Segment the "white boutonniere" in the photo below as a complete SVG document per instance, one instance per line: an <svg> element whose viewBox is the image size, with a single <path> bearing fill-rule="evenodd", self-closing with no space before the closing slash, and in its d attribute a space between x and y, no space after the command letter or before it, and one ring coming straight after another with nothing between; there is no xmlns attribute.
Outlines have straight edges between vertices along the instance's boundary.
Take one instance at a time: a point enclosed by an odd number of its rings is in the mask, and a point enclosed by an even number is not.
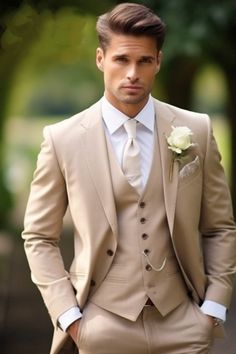
<svg viewBox="0 0 236 354"><path fill-rule="evenodd" d="M172 126L172 130L171 134L167 137L166 136L168 147L172 152L172 160L170 168L169 176L170 182L172 179L174 162L176 161L181 162L182 160L186 155L187 151L190 147L194 145L191 141L191 137L193 134L191 130L187 127L183 126L177 127Z"/></svg>

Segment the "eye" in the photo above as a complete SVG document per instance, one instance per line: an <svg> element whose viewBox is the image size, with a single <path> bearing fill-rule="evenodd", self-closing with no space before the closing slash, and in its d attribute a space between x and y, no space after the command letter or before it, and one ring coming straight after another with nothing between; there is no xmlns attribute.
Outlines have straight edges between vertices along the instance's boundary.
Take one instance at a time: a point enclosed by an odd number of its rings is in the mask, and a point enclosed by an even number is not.
<svg viewBox="0 0 236 354"><path fill-rule="evenodd" d="M153 63L153 58L151 57L142 57L144 58L140 59L140 63L146 64L147 63Z"/></svg>
<svg viewBox="0 0 236 354"><path fill-rule="evenodd" d="M119 56L121 57L116 57L115 60L116 62L121 63L127 63L128 62L128 58L123 56Z"/></svg>

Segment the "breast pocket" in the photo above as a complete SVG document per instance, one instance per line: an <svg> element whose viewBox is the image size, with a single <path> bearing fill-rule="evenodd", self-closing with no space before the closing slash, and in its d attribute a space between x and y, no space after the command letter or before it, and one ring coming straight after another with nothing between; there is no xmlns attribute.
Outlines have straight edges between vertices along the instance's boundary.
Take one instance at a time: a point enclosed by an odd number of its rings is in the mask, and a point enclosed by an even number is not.
<svg viewBox="0 0 236 354"><path fill-rule="evenodd" d="M179 173L179 188L181 188L186 185L192 182L196 182L197 181L197 177L199 177L199 182L201 181L202 171L199 157L197 155L194 160L187 164L182 167Z"/></svg>

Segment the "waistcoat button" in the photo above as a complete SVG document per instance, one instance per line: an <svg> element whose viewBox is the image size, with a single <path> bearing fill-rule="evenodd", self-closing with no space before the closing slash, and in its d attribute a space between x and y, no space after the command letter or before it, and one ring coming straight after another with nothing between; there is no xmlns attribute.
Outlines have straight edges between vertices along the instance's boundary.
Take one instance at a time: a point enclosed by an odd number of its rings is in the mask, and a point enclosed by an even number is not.
<svg viewBox="0 0 236 354"><path fill-rule="evenodd" d="M142 236L142 237L145 241L149 236L145 233L143 233Z"/></svg>
<svg viewBox="0 0 236 354"><path fill-rule="evenodd" d="M149 264L147 264L145 268L147 271L151 271L152 270L152 266Z"/></svg>
<svg viewBox="0 0 236 354"><path fill-rule="evenodd" d="M146 203L142 201L142 203L141 201L139 206L141 207L139 208L145 208L146 204Z"/></svg>
<svg viewBox="0 0 236 354"><path fill-rule="evenodd" d="M92 278L90 284L92 287L96 285L96 283Z"/></svg>
<svg viewBox="0 0 236 354"><path fill-rule="evenodd" d="M146 221L146 220L144 217L140 219L140 221L143 225Z"/></svg>
<svg viewBox="0 0 236 354"><path fill-rule="evenodd" d="M110 249L107 250L107 255L109 256L113 256L114 252Z"/></svg>
<svg viewBox="0 0 236 354"><path fill-rule="evenodd" d="M144 252L147 256L150 252L150 250L149 249L145 249Z"/></svg>

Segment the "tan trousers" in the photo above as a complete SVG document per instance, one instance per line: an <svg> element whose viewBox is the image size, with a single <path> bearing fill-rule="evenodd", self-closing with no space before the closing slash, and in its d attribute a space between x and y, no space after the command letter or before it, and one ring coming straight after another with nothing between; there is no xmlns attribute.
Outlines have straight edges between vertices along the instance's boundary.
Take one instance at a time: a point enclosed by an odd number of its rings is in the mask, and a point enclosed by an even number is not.
<svg viewBox="0 0 236 354"><path fill-rule="evenodd" d="M151 306L145 306L137 321L133 322L116 315L101 308L92 303L88 303L84 311L80 324L77 339L80 354L209 354L213 336L212 337L213 328L208 318L204 315L196 304L188 299L167 316L162 317L155 307Z"/></svg>

